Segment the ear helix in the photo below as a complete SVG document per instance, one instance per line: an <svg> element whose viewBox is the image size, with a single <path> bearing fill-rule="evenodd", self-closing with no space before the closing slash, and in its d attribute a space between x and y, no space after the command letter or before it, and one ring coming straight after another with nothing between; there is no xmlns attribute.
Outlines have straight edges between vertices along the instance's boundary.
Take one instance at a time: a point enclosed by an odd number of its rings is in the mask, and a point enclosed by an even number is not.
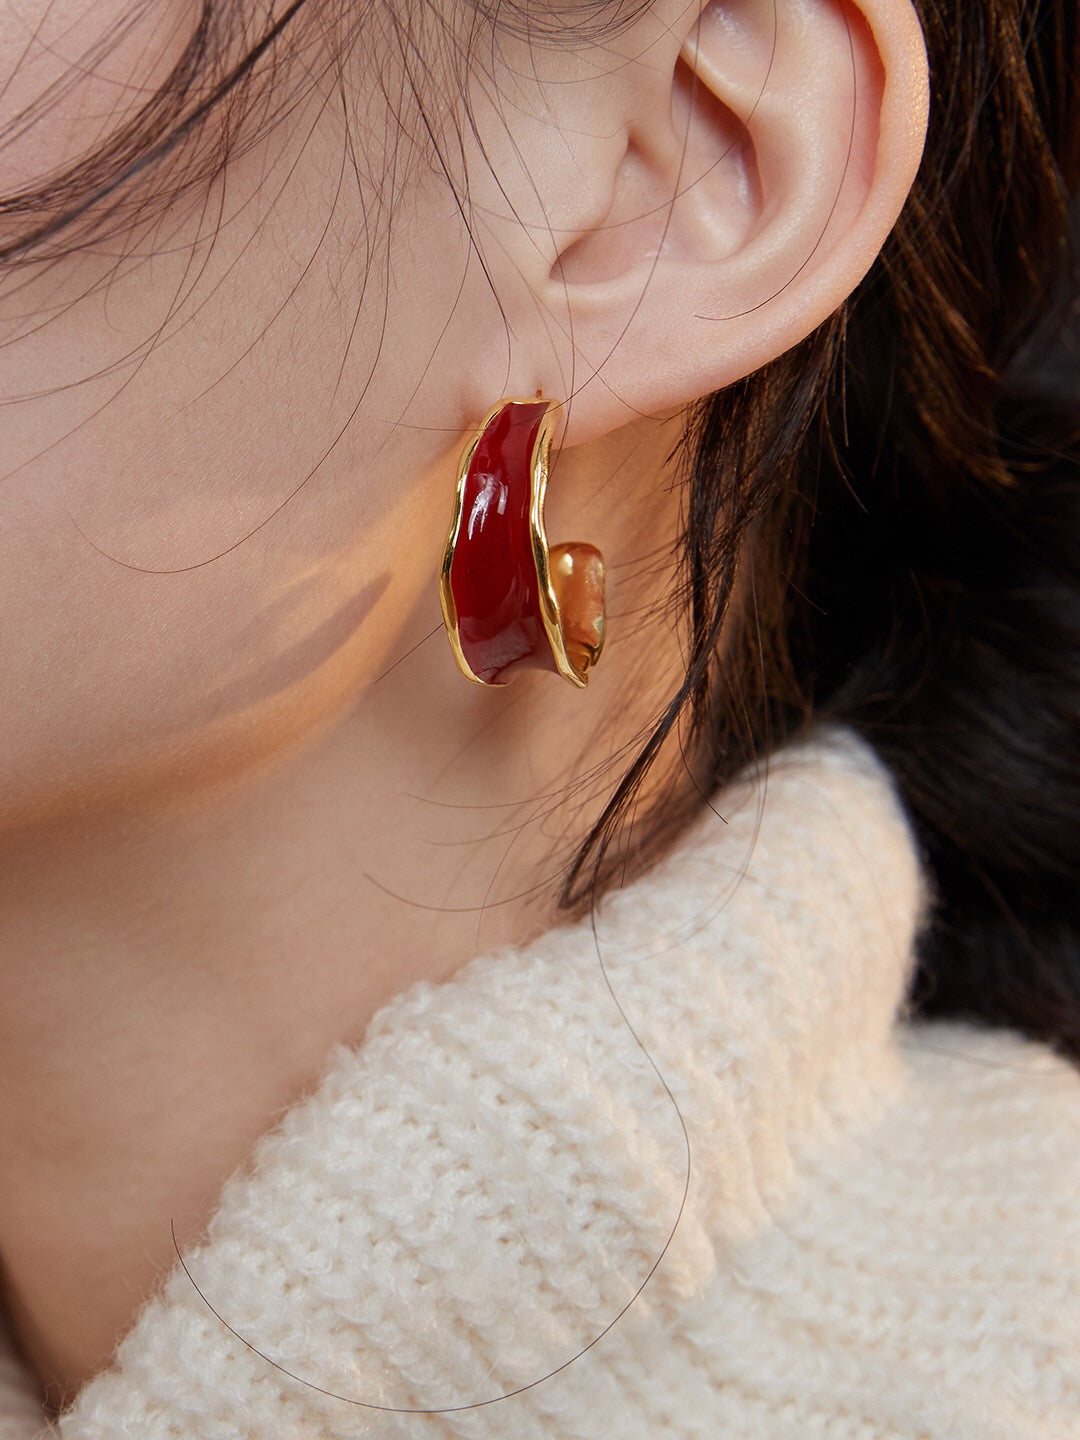
<svg viewBox="0 0 1080 1440"><path fill-rule="evenodd" d="M447 632L459 668L468 679L487 685L504 685L515 668L540 668L554 671L583 689L604 644L604 561L598 549L580 542L548 547L543 511L557 402L506 398L493 407L466 446L459 465L453 514L440 574L440 599Z"/></svg>

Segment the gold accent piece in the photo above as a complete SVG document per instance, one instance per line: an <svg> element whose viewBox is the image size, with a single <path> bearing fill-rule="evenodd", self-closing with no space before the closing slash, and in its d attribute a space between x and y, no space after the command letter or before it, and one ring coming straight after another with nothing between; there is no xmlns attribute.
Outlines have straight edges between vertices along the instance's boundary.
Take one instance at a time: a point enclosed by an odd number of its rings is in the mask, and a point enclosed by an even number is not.
<svg viewBox="0 0 1080 1440"><path fill-rule="evenodd" d="M605 623L605 570L602 554L596 547L580 542L559 544L550 550L550 571L557 599L561 628L567 655L576 672L586 679L589 671L599 658L603 648Z"/></svg>

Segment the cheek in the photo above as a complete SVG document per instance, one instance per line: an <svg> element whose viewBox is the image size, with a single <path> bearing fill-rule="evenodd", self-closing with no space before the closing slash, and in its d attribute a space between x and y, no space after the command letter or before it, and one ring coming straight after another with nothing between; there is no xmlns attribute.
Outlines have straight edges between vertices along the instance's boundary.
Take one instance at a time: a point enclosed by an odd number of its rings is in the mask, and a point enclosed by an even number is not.
<svg viewBox="0 0 1080 1440"><path fill-rule="evenodd" d="M136 5L130 0L4 0L0 5L0 132L6 139L0 151L0 194L9 195L40 184L42 177L69 167L107 141L137 114L147 95L164 83L198 28L200 7L197 0L154 0L153 5Z"/></svg>
<svg viewBox="0 0 1080 1440"><path fill-rule="evenodd" d="M500 319L447 186L420 169L416 192L396 196L393 273L386 266L390 226L376 199L341 186L342 125L320 104L318 128L302 116L230 167L221 192L126 242L126 259L92 252L0 292L0 826L150 792L185 791L270 761L344 712L394 660L438 623L435 580L448 521L456 450L477 412L461 357Z"/></svg>
<svg viewBox="0 0 1080 1440"><path fill-rule="evenodd" d="M190 300L174 333L164 331L160 314L177 285L161 260L75 304L42 330L0 348L0 630L0 828L151 794L191 791L276 759L341 714L414 641L417 612L429 629L437 620L434 580L448 519L457 423L406 426L396 423L436 342L422 325L403 350L380 349L381 304L357 319L323 277L289 270L279 236L262 231L239 266L217 251L206 294ZM448 413L434 401L426 411L433 420Z"/></svg>
<svg viewBox="0 0 1080 1440"><path fill-rule="evenodd" d="M359 695L390 662L410 605L415 578L388 570L385 547L368 545L355 526L341 527L351 538L347 545L313 526L251 541L214 563L167 575L141 574L95 552L80 536L62 506L23 497L22 503L0 505L0 603L5 641L0 656L0 826L163 792L185 792L266 763L319 729Z"/></svg>

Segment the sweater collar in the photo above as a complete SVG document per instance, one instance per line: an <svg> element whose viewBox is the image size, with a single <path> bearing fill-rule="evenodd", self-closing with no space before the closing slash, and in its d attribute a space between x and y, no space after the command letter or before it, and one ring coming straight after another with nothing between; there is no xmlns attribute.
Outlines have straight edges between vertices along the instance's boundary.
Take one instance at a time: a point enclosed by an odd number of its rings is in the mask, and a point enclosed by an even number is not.
<svg viewBox="0 0 1080 1440"><path fill-rule="evenodd" d="M617 1381L621 1335L632 1323L673 1327L734 1244L761 1226L794 1186L794 1152L808 1138L877 1104L897 1081L891 1030L905 994L923 893L908 826L877 760L848 734L831 733L789 751L719 798L662 865L605 901L594 921L556 929L529 946L476 960L448 984L414 986L378 1015L362 1047L335 1052L322 1086L262 1141L247 1172L227 1185L204 1246L185 1257L121 1346L114 1368L87 1385L62 1423L64 1440L176 1433L195 1440L235 1433L227 1417L247 1416L251 1435L417 1435L397 1410L446 1411L446 1433L497 1434L512 1417L502 1404L454 1412L514 1391L535 1412L591 1386L602 1396ZM0 1440L35 1434L15 1376L0 1379Z"/></svg>

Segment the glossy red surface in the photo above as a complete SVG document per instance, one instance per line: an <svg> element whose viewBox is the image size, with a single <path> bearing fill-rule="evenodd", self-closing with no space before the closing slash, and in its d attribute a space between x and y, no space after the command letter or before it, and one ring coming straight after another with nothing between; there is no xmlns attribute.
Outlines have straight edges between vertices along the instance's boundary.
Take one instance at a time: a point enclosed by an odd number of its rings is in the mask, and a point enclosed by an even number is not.
<svg viewBox="0 0 1080 1440"><path fill-rule="evenodd" d="M504 683L506 671L513 665L529 664L556 669L541 618L538 582L530 536L530 464L547 402L507 403L489 423L476 449L465 480L460 526L449 577L457 614L459 644L476 677L492 684Z"/></svg>

